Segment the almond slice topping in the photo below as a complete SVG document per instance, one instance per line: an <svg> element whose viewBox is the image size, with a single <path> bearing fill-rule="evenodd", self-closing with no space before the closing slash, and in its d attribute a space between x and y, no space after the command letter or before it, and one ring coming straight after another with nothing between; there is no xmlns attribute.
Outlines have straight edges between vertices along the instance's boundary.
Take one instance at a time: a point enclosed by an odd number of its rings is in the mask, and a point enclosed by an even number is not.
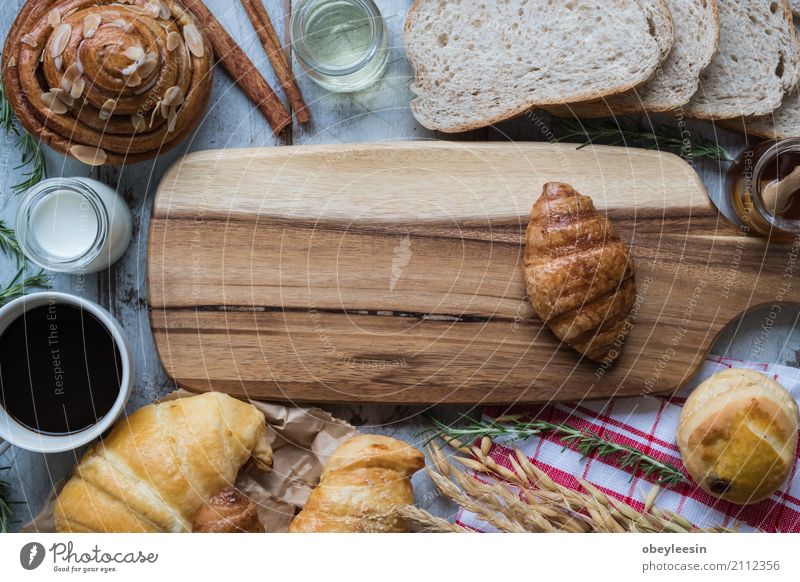
<svg viewBox="0 0 800 582"><path fill-rule="evenodd" d="M124 53L127 58L135 62L143 60L145 56L145 53L143 48L139 46L131 46L126 49Z"/></svg>
<svg viewBox="0 0 800 582"><path fill-rule="evenodd" d="M20 39L21 42L26 45L32 48L37 48L38 45L36 39L30 34L24 34Z"/></svg>
<svg viewBox="0 0 800 582"><path fill-rule="evenodd" d="M144 117L140 113L136 113L131 116L131 122L136 132L144 131L147 127L147 123Z"/></svg>
<svg viewBox="0 0 800 582"><path fill-rule="evenodd" d="M95 148L79 144L77 144L70 147L70 151L71 155L83 163L92 166L101 166L107 161L107 155L105 151L99 148Z"/></svg>
<svg viewBox="0 0 800 582"><path fill-rule="evenodd" d="M74 61L66 70L63 75L61 81L61 87L65 92L71 93L75 83L81 76L81 72L79 67Z"/></svg>
<svg viewBox="0 0 800 582"><path fill-rule="evenodd" d="M138 87L143 82L138 70L132 73L125 81L125 85L129 87Z"/></svg>
<svg viewBox="0 0 800 582"><path fill-rule="evenodd" d="M99 116L101 120L107 121L112 116L113 112L117 105L116 100L112 99L108 99L101 108L99 112Z"/></svg>
<svg viewBox="0 0 800 582"><path fill-rule="evenodd" d="M162 100L162 105L165 105L169 107L176 107L182 105L185 99L185 95L181 87L176 85L176 86L169 87L166 91Z"/></svg>
<svg viewBox="0 0 800 582"><path fill-rule="evenodd" d="M167 36L166 43L167 50L171 52L178 48L181 42L181 36L178 32L174 31L170 31Z"/></svg>
<svg viewBox="0 0 800 582"><path fill-rule="evenodd" d="M144 9L147 14L153 18L158 18L160 11L160 6L156 0L150 0L144 5Z"/></svg>
<svg viewBox="0 0 800 582"><path fill-rule="evenodd" d="M52 28L56 28L61 22L61 14L59 8L53 8L48 14L48 22Z"/></svg>
<svg viewBox="0 0 800 582"><path fill-rule="evenodd" d="M66 48L73 28L67 23L60 23L56 29L52 37L51 42L50 53L53 58L60 56Z"/></svg>
<svg viewBox="0 0 800 582"><path fill-rule="evenodd" d="M86 83L84 77L79 77L73 84L72 88L70 92L70 96L75 99L80 98L83 94L85 87Z"/></svg>
<svg viewBox="0 0 800 582"><path fill-rule="evenodd" d="M202 35L196 25L190 24L185 26L183 30L185 42L190 51L195 57L202 58L205 54L205 47Z"/></svg>
<svg viewBox="0 0 800 582"><path fill-rule="evenodd" d="M126 32L130 31L132 27L132 23L131 23L124 19L120 18L115 20L111 23L115 26L121 29Z"/></svg>
<svg viewBox="0 0 800 582"><path fill-rule="evenodd" d="M84 18L82 27L83 33L84 38L92 38L95 34L102 22L102 17L97 14L90 14Z"/></svg>
<svg viewBox="0 0 800 582"><path fill-rule="evenodd" d="M48 93L43 93L40 97L42 101L47 108L54 113L59 115L64 114L68 111L67 105L60 100L58 98L56 94L50 92Z"/></svg>
<svg viewBox="0 0 800 582"><path fill-rule="evenodd" d="M170 8L164 0L156 0L160 8L159 17L164 20L169 20L171 17L171 12Z"/></svg>
<svg viewBox="0 0 800 582"><path fill-rule="evenodd" d="M61 88L51 88L50 93L54 94L58 99L68 107L72 107L75 103L75 99L71 95L67 93Z"/></svg>

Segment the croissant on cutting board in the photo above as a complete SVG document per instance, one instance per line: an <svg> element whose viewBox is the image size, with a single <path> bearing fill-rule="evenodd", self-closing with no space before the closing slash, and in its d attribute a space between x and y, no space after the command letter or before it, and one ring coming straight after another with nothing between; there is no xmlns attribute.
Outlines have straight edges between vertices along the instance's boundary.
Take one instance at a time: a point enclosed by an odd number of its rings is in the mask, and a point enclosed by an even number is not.
<svg viewBox="0 0 800 582"><path fill-rule="evenodd" d="M579 194L568 183L545 183L542 196L535 202L527 231L524 261L524 273L529 297L535 311L557 337L589 359L597 362L612 361L620 355L622 346L630 327L630 313L636 297L634 262L626 245L617 235L611 223L597 212L590 197Z"/></svg>
<svg viewBox="0 0 800 582"><path fill-rule="evenodd" d="M272 465L272 455L264 415L252 405L219 393L208 393L144 407L118 423L111 433L87 452L56 500L55 517L57 531L77 533L89 532L126 533L153 532L189 532L198 513L216 495L233 484L241 467L252 458L266 468Z"/></svg>
<svg viewBox="0 0 800 582"><path fill-rule="evenodd" d="M404 520L392 513L394 508L414 504L413 493L410 477L424 466L424 456L418 450L403 442L389 437L374 435L362 435L347 441L337 448L324 467L319 485L315 488L302 510L295 518L290 527L290 533L333 532L360 533L405 532L408 528Z"/></svg>

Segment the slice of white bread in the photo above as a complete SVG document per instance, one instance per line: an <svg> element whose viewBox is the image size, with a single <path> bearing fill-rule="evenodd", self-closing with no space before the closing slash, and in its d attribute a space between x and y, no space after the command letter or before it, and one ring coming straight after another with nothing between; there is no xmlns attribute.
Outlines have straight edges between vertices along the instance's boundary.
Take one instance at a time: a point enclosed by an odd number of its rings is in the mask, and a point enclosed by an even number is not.
<svg viewBox="0 0 800 582"><path fill-rule="evenodd" d="M660 31L638 0L520 0L516 2L488 2L484 0L416 0L409 13L405 27L405 40L408 57L415 71L416 79L411 89L417 97L411 103L412 112L420 123L427 128L449 132L465 131L489 125L521 114L535 106L588 101L622 93L648 80L664 57L664 47L659 45Z"/></svg>
<svg viewBox="0 0 800 582"><path fill-rule="evenodd" d="M796 89L787 94L779 108L766 116L728 120L724 122L724 127L737 131L769 139L783 139L791 137L800 137L800 91Z"/></svg>
<svg viewBox="0 0 800 582"><path fill-rule="evenodd" d="M720 24L720 41L718 51L707 68L701 73L699 90L683 110L687 116L703 119L727 119L766 115L779 107L786 92L793 86L796 72L797 41L787 0L718 0Z"/></svg>
<svg viewBox="0 0 800 582"><path fill-rule="evenodd" d="M764 116L733 119L721 122L726 128L769 139L783 139L791 137L800 137L800 82L796 81L794 86L786 93L780 106L773 112ZM795 28L800 39L800 32L797 28L799 17L795 14ZM800 43L798 49L797 63L800 63ZM797 65L797 73L800 74L800 65Z"/></svg>
<svg viewBox="0 0 800 582"><path fill-rule="evenodd" d="M710 62L716 51L719 41L719 21L717 0L666 0L674 23L675 41L670 53L651 79L628 92L596 102L576 104L547 109L552 113L562 116L588 118L604 117L641 112L667 112L675 110L688 103L697 90L701 73Z"/></svg>

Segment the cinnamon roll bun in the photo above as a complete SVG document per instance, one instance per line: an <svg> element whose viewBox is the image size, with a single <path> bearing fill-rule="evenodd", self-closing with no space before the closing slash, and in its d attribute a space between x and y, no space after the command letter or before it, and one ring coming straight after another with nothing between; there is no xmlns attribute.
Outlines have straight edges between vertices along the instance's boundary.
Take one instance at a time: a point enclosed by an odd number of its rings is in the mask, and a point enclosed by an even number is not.
<svg viewBox="0 0 800 582"><path fill-rule="evenodd" d="M208 104L213 74L213 51L191 14L176 0L29 0L22 8L7 37L3 52L3 82L11 108L25 129L60 152L92 165L116 165L148 159L177 145L197 126Z"/></svg>

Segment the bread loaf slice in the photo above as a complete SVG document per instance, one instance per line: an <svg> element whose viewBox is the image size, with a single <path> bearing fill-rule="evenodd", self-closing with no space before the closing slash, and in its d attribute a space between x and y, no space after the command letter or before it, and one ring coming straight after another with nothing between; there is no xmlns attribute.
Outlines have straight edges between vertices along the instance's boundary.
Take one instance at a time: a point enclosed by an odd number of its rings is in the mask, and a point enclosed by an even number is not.
<svg viewBox="0 0 800 582"><path fill-rule="evenodd" d="M699 90L683 110L687 116L703 119L727 119L766 115L779 107L785 94L794 84L796 71L797 43L790 10L787 0L718 0L720 24L720 41L718 51L707 68L701 73Z"/></svg>
<svg viewBox="0 0 800 582"><path fill-rule="evenodd" d="M665 55L661 31L639 0L521 0L517 2L487 2L483 0L416 0L409 13L405 27L405 39L408 57L415 71L416 80L411 88L416 97L411 104L412 113L426 128L450 132L464 131L492 124L518 115L535 106L588 101L622 93L649 79Z"/></svg>
<svg viewBox="0 0 800 582"><path fill-rule="evenodd" d="M726 128L769 139L782 139L800 136L800 81L796 80L794 85L785 95L780 107L768 115L763 116L739 118L721 122ZM796 72L800 75L800 42L798 48ZM800 32L797 27L799 15L795 14L795 30L800 40Z"/></svg>
<svg viewBox="0 0 800 582"><path fill-rule="evenodd" d="M549 108L550 112L560 116L590 118L613 116L647 111L652 112L666 112L675 110L688 103L697 90L701 73L710 62L717 49L719 41L719 20L717 0L667 0L667 6L672 15L675 33L675 42L666 59L650 80L626 93L596 102Z"/></svg>
<svg viewBox="0 0 800 582"><path fill-rule="evenodd" d="M729 120L724 122L724 126L729 129L768 139L783 139L791 137L800 137L800 92L796 88L785 97L781 106L772 113L765 116Z"/></svg>

